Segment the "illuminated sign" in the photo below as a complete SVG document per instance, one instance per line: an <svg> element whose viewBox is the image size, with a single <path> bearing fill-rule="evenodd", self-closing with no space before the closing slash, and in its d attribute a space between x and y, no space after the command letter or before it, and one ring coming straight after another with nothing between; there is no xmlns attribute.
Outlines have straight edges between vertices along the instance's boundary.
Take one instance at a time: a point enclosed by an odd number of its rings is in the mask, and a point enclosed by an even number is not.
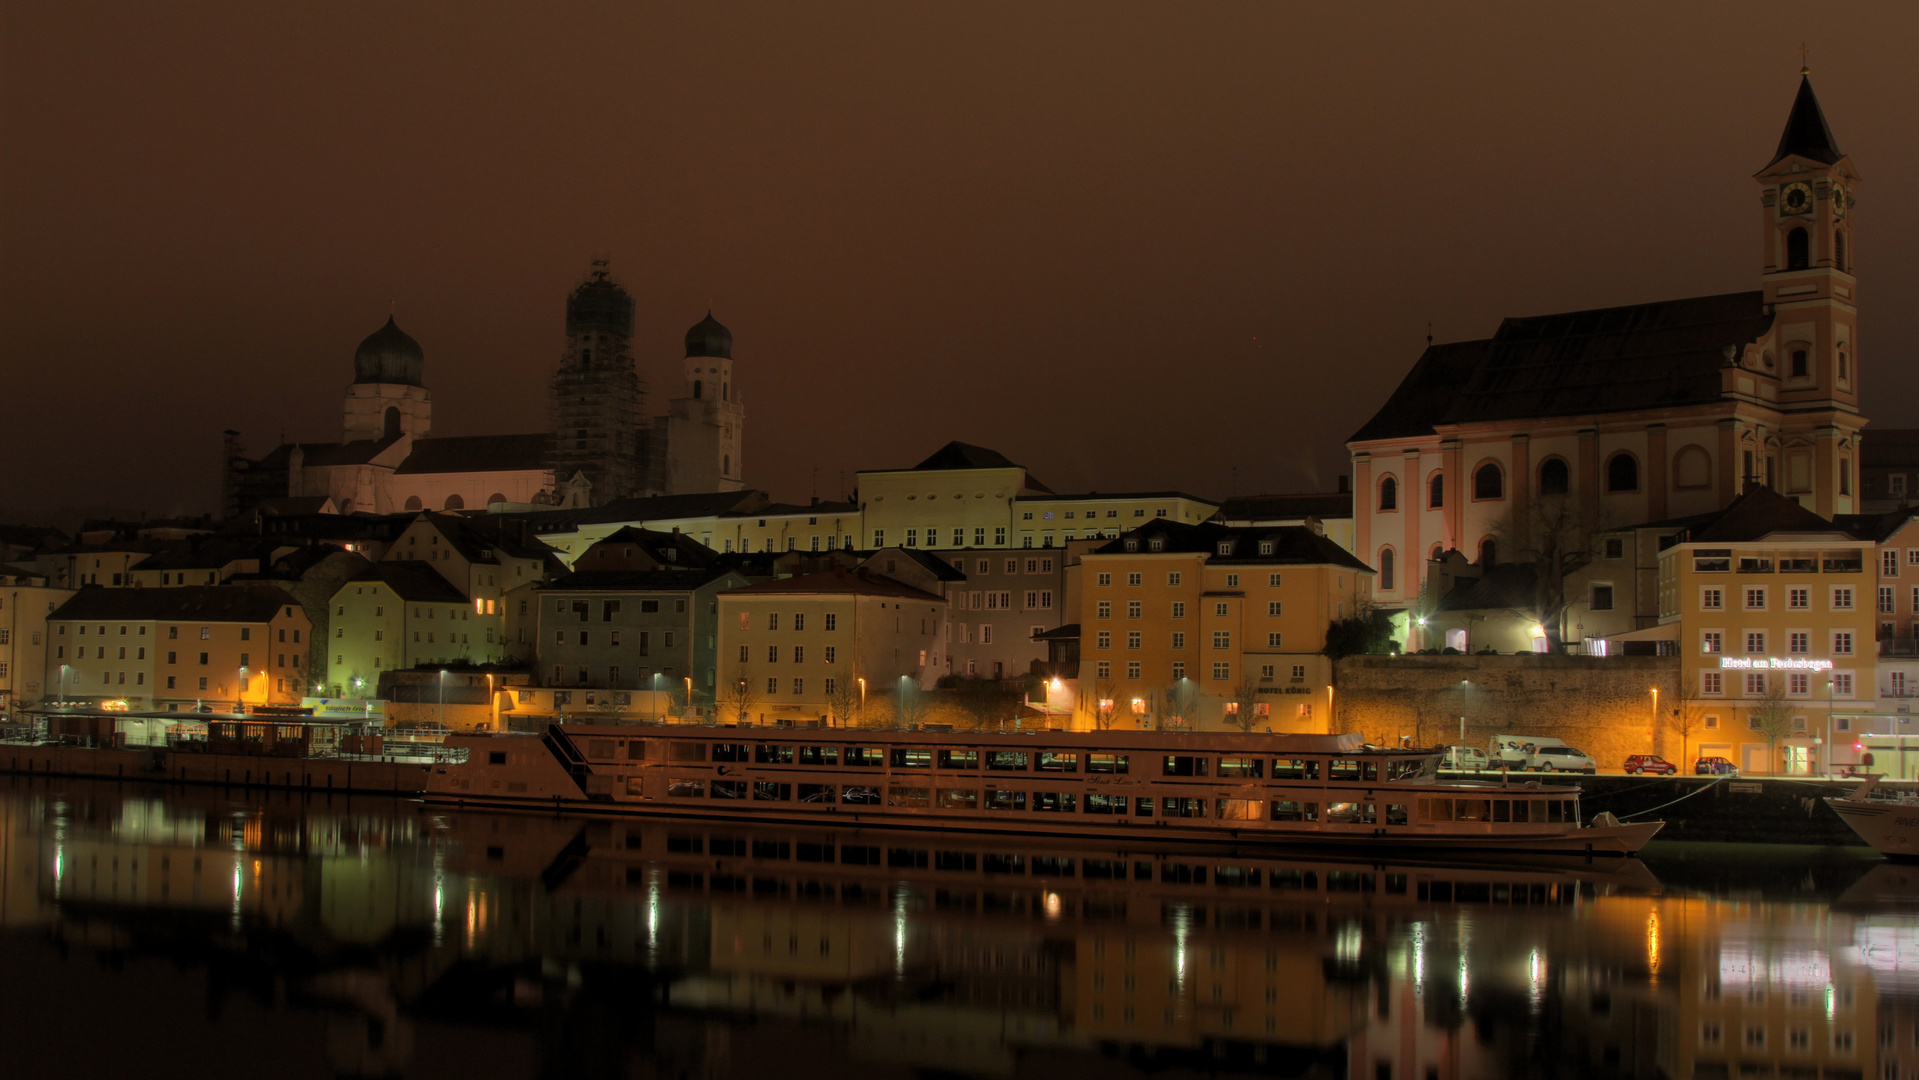
<svg viewBox="0 0 1919 1080"><path fill-rule="evenodd" d="M1830 660L1795 658L1741 658L1721 657L1719 667L1723 669L1814 671L1824 671L1833 669L1834 663Z"/></svg>

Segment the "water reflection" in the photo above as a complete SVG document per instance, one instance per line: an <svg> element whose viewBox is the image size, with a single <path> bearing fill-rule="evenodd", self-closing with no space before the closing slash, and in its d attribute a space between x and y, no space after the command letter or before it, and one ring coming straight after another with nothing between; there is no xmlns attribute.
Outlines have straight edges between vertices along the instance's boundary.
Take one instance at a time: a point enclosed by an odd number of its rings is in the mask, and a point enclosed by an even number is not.
<svg viewBox="0 0 1919 1080"><path fill-rule="evenodd" d="M980 1075L1176 1072L1419 1079L1521 1076L1919 1077L1919 872L1861 859L1677 848L1655 863L1444 866L1273 857L1231 848L1118 848L1097 843L667 822L600 822L434 810L394 801L18 783L0 795L0 923L11 955L44 960L46 1004L113 992L143 958L167 957L173 993L209 1000L206 1017L155 1036L184 1048L217 1045L236 1030L216 1002L243 998L284 1023L285 1066L320 1061L335 1075L714 1076L888 1071ZM79 1073L108 1071L112 1044L59 1047L60 1061ZM38 1032L19 1029L8 1045L35 1048ZM21 1010L5 1009L0 1026L28 1023Z"/></svg>

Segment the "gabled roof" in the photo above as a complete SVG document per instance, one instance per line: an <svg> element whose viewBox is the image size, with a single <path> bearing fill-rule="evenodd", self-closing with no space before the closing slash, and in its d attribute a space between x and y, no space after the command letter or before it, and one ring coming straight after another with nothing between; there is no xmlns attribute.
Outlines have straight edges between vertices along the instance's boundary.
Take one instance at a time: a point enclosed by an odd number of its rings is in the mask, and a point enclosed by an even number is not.
<svg viewBox="0 0 1919 1080"><path fill-rule="evenodd" d="M553 558L553 549L517 521L499 519L489 516L467 517L462 515L427 511L420 515L436 527L470 562L497 562L496 551L515 558L547 560Z"/></svg>
<svg viewBox="0 0 1919 1080"><path fill-rule="evenodd" d="M388 585L401 599L413 602L453 603L462 604L467 602L466 596L425 561L405 560L374 563L366 570L352 578L353 583L375 581Z"/></svg>
<svg viewBox="0 0 1919 1080"><path fill-rule="evenodd" d="M913 471L968 469L1024 468L995 450L958 441L951 441L913 467Z"/></svg>
<svg viewBox="0 0 1919 1080"><path fill-rule="evenodd" d="M1159 518L1153 522L1129 531L1091 551L1088 555L1133 555L1145 553L1205 553L1207 564L1230 565L1262 565L1283 564L1340 566L1371 574L1373 569L1327 538L1303 526L1267 526L1233 527L1213 522L1190 524ZM1219 554L1222 543L1231 545L1230 554ZM1261 544L1270 544L1270 552L1261 555ZM1159 552L1152 552L1152 543L1159 540ZM1137 545L1129 551L1128 542Z"/></svg>
<svg viewBox="0 0 1919 1080"><path fill-rule="evenodd" d="M844 594L889 597L931 603L946 603L944 598L883 576L862 571L835 568L788 578L772 580L731 590L720 595L727 597L744 597L785 594Z"/></svg>
<svg viewBox="0 0 1919 1080"><path fill-rule="evenodd" d="M1437 609L1445 611L1532 610L1540 600L1538 566L1534 563L1495 564L1487 569L1480 578L1463 580L1450 592L1437 601Z"/></svg>
<svg viewBox="0 0 1919 1080"><path fill-rule="evenodd" d="M494 514L491 518L525 521L537 533L569 532L586 525L631 522L639 525L651 521L715 517L734 511L744 516L771 503L765 491L746 489L736 491L616 499L602 506Z"/></svg>
<svg viewBox="0 0 1919 1080"><path fill-rule="evenodd" d="M711 566L717 559L718 553L683 533L652 530L626 525L581 552L577 565L587 562L590 553L600 548L629 545L643 549L651 557L660 563L686 567ZM668 551L676 553L669 558Z"/></svg>
<svg viewBox="0 0 1919 1080"><path fill-rule="evenodd" d="M939 581L967 581L967 576L944 559L922 549L891 547L877 550L869 557L863 561L862 565L870 564L884 555L897 555L905 558L926 571Z"/></svg>
<svg viewBox="0 0 1919 1080"><path fill-rule="evenodd" d="M217 535L172 542L169 546L137 564L134 568L142 571L153 570L199 569L216 570L237 561L252 560L269 561L273 550L281 546L277 541L264 541L257 538L224 537Z"/></svg>
<svg viewBox="0 0 1919 1080"><path fill-rule="evenodd" d="M1112 500L1169 499L1175 498L1217 506L1217 501L1212 499L1174 490L1162 491L1134 492L1094 492L1063 494L1048 492L1041 494L1021 494L1015 496L1015 501L1099 501Z"/></svg>
<svg viewBox="0 0 1919 1080"><path fill-rule="evenodd" d="M821 501L816 503L802 504L768 503L759 507L730 510L720 514L719 517L740 518L800 516L824 516L857 512L859 508L857 503L836 501Z"/></svg>
<svg viewBox="0 0 1919 1080"><path fill-rule="evenodd" d="M300 608L299 602L278 586L251 585L241 586L230 585L151 589L83 587L47 618L51 620L165 620L256 623L269 621L284 607Z"/></svg>
<svg viewBox="0 0 1919 1080"><path fill-rule="evenodd" d="M1349 441L1430 436L1442 425L1580 415L1704 404L1720 400L1724 348L1755 342L1772 326L1761 292L1754 291L1504 320L1493 339L1429 347L1381 409Z"/></svg>
<svg viewBox="0 0 1919 1080"><path fill-rule="evenodd" d="M682 570L636 571L582 571L564 575L535 585L536 591L653 592L691 592L729 575L740 576L735 569L708 567Z"/></svg>
<svg viewBox="0 0 1919 1080"><path fill-rule="evenodd" d="M1800 156L1827 165L1836 163L1845 155L1837 146L1809 80L1809 75L1802 72L1802 79L1774 157L1767 168L1789 156Z"/></svg>
<svg viewBox="0 0 1919 1080"><path fill-rule="evenodd" d="M416 439L407 457L395 470L397 474L419 474L536 471L544 471L548 436L542 433Z"/></svg>
<svg viewBox="0 0 1919 1080"><path fill-rule="evenodd" d="M1907 506L1880 514L1861 514L1835 515L1833 523L1859 539L1883 542L1919 515L1919 509Z"/></svg>
<svg viewBox="0 0 1919 1080"><path fill-rule="evenodd" d="M1779 533L1845 534L1846 529L1766 487L1756 485L1742 494L1705 524L1692 530L1679 543L1743 542L1754 541Z"/></svg>

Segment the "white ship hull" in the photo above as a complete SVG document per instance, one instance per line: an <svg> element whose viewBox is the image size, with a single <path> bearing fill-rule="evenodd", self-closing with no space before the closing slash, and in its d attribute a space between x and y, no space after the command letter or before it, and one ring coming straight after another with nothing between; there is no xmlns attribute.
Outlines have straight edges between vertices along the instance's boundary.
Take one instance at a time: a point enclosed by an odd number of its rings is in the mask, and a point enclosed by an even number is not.
<svg viewBox="0 0 1919 1080"><path fill-rule="evenodd" d="M699 819L1116 839L1440 853L1487 852L1619 857L1634 855L1662 828L1662 822L1581 824L1577 787L1437 781L1430 752L1366 750L1353 737L1088 733L1016 735L775 729L566 725L533 738L471 738L468 763L436 767L425 796L429 802L460 806L617 816L660 815Z"/></svg>
<svg viewBox="0 0 1919 1080"><path fill-rule="evenodd" d="M1826 802L1867 844L1886 857L1905 860L1919 860L1919 801L1883 801L1865 799L1863 791L1844 798L1826 798Z"/></svg>

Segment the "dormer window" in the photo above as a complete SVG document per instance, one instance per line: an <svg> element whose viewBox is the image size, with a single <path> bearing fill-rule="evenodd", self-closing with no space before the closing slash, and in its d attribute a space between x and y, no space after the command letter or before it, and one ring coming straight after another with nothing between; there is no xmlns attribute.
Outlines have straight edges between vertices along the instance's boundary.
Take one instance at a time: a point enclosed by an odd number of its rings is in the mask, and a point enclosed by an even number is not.
<svg viewBox="0 0 1919 1080"><path fill-rule="evenodd" d="M1230 556L1233 551L1233 543L1230 541L1222 541L1217 546L1217 554L1221 556Z"/></svg>
<svg viewBox="0 0 1919 1080"><path fill-rule="evenodd" d="M1274 545L1273 541L1267 540L1259 542L1259 554L1263 556L1273 555L1274 550Z"/></svg>
<svg viewBox="0 0 1919 1080"><path fill-rule="evenodd" d="M1164 541L1160 538L1155 538L1149 541L1149 551L1158 552L1162 550Z"/></svg>
<svg viewBox="0 0 1919 1080"><path fill-rule="evenodd" d="M1138 540L1129 538L1125 543L1125 550L1129 552L1136 552L1138 549Z"/></svg>

